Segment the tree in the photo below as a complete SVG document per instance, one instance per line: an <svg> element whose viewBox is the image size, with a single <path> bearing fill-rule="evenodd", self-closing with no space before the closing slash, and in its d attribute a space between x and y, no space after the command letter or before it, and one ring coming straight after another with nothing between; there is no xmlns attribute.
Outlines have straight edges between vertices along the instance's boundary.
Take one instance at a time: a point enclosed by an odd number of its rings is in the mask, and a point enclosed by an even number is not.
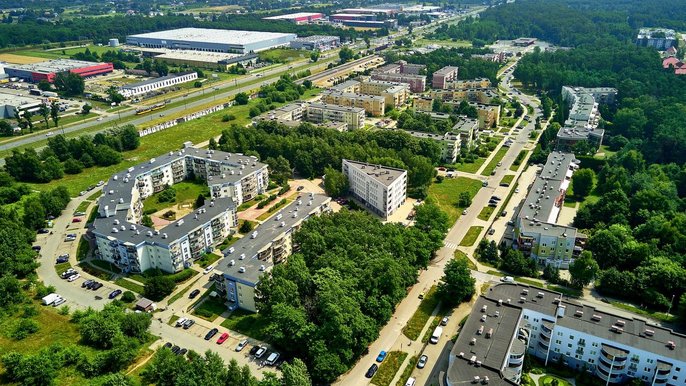
<svg viewBox="0 0 686 386"><path fill-rule="evenodd" d="M0 120L0 135L5 136L10 136L14 135L14 131L12 126L5 120L3 119L4 120Z"/></svg>
<svg viewBox="0 0 686 386"><path fill-rule="evenodd" d="M52 87L51 83L44 79L41 79L37 85L37 88L42 91L49 91L53 88Z"/></svg>
<svg viewBox="0 0 686 386"><path fill-rule="evenodd" d="M342 64L352 60L355 54L354 53L349 47L343 47L339 52L339 63Z"/></svg>
<svg viewBox="0 0 686 386"><path fill-rule="evenodd" d="M499 268L514 275L527 276L536 277L536 265L535 261L527 258L519 250L509 249L507 252L501 255L502 262Z"/></svg>
<svg viewBox="0 0 686 386"><path fill-rule="evenodd" d="M236 94L234 99L236 103L240 105L244 105L248 104L249 100L249 98L248 94L244 92L239 92L241 93Z"/></svg>
<svg viewBox="0 0 686 386"><path fill-rule="evenodd" d="M246 234L252 231L254 227L254 223L248 220L244 220L244 221L239 228L239 232L243 234Z"/></svg>
<svg viewBox="0 0 686 386"><path fill-rule="evenodd" d="M47 129L49 128L49 126L50 108L44 103L42 103L39 108L39 112L40 114L43 118Z"/></svg>
<svg viewBox="0 0 686 386"><path fill-rule="evenodd" d="M283 376L282 382L284 386L311 386L312 384L309 375L308 370L305 364L301 359L295 358L292 363L288 363L284 364L282 372Z"/></svg>
<svg viewBox="0 0 686 386"><path fill-rule="evenodd" d="M118 88L116 86L112 85L106 90L109 100L112 102L118 104L125 100L124 96L120 93Z"/></svg>
<svg viewBox="0 0 686 386"><path fill-rule="evenodd" d="M475 294L475 279L471 276L471 272L468 266L466 258L457 258L449 261L446 265L444 271L444 275L438 285L437 290L437 294L443 303L451 307L456 305L463 301L469 300Z"/></svg>
<svg viewBox="0 0 686 386"><path fill-rule="evenodd" d="M81 114L86 115L88 115L92 109L92 106L89 104L84 104L82 107L82 109Z"/></svg>
<svg viewBox="0 0 686 386"><path fill-rule="evenodd" d="M572 181L574 195L575 195L581 198L588 196L592 190L594 186L595 173L590 169L584 168L580 169L573 174Z"/></svg>
<svg viewBox="0 0 686 386"><path fill-rule="evenodd" d="M167 276L156 276L147 280L144 289L144 295L145 297L154 301L159 301L168 295L172 293L175 287L175 283L173 279Z"/></svg>
<svg viewBox="0 0 686 386"><path fill-rule="evenodd" d="M137 149L140 145L140 136L137 130L134 125L128 124L121 128L118 132L118 136L121 142L122 149L127 151Z"/></svg>
<svg viewBox="0 0 686 386"><path fill-rule="evenodd" d="M329 167L325 168L325 174L324 187L326 194L334 198L341 197L347 194L349 186L347 177L341 172L336 169Z"/></svg>
<svg viewBox="0 0 686 386"><path fill-rule="evenodd" d="M46 215L45 210L40 201L38 197L34 196L30 196L24 203L24 208L23 223L27 228L35 230L43 227L45 221Z"/></svg>
<svg viewBox="0 0 686 386"><path fill-rule="evenodd" d="M202 207L205 203L205 197L203 194L199 194L194 204L194 208L197 208L195 209Z"/></svg>
<svg viewBox="0 0 686 386"><path fill-rule="evenodd" d="M148 329L151 323L151 315L147 313L125 313L121 318L120 326L122 333L126 336L137 339L142 342L146 339ZM131 291L126 291L130 294L127 298L134 298L131 301L135 300L135 296ZM124 300L124 296L122 296L122 300Z"/></svg>
<svg viewBox="0 0 686 386"><path fill-rule="evenodd" d="M108 317L102 312L96 312L88 315L79 321L79 328L83 342L96 348L107 349L113 346L115 338L122 334L117 318Z"/></svg>
<svg viewBox="0 0 686 386"><path fill-rule="evenodd" d="M154 227L154 223L150 216L148 215L143 215L141 222L142 225L149 228L153 228Z"/></svg>
<svg viewBox="0 0 686 386"><path fill-rule="evenodd" d="M68 158L64 163L64 172L68 174L77 174L81 173L83 168L83 164L79 161L72 158Z"/></svg>
<svg viewBox="0 0 686 386"><path fill-rule="evenodd" d="M470 206L472 202L472 199L470 193L466 191L464 191L459 194L458 199L458 206L461 207L465 208Z"/></svg>
<svg viewBox="0 0 686 386"><path fill-rule="evenodd" d="M159 60L160 61L156 60L154 62L154 71L157 72L160 77L167 76L169 73L169 69L167 63L163 61Z"/></svg>
<svg viewBox="0 0 686 386"><path fill-rule="evenodd" d="M83 78L77 74L70 72L62 72L57 74L55 78L54 84L58 91L62 91L65 95L70 96L74 96L79 95L83 93L85 89L85 82Z"/></svg>
<svg viewBox="0 0 686 386"><path fill-rule="evenodd" d="M133 292L126 290L122 295L121 300L124 302L129 303L135 300L136 298L135 294Z"/></svg>
<svg viewBox="0 0 686 386"><path fill-rule="evenodd" d="M25 298L24 294L21 287L21 282L15 277L5 274L0 279L0 308L7 309L10 305L17 304L21 303Z"/></svg>
<svg viewBox="0 0 686 386"><path fill-rule="evenodd" d="M571 285L576 288L581 288L591 283L600 271L598 264L589 251L583 251L579 257L570 265L569 270L571 277Z"/></svg>
<svg viewBox="0 0 686 386"><path fill-rule="evenodd" d="M55 126L56 127L58 127L58 123L60 118L59 115L59 107L56 101L51 102L50 110L50 114L52 119Z"/></svg>

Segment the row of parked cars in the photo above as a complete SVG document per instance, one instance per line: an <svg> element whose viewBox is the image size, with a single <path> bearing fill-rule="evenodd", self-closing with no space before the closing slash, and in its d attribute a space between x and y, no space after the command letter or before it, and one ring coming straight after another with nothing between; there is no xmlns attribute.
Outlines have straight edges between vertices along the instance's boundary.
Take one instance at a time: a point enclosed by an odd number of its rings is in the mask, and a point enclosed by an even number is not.
<svg viewBox="0 0 686 386"><path fill-rule="evenodd" d="M174 354L183 356L184 355L188 352L188 350L177 345L173 345L172 343L168 342L164 344L164 348L170 349Z"/></svg>

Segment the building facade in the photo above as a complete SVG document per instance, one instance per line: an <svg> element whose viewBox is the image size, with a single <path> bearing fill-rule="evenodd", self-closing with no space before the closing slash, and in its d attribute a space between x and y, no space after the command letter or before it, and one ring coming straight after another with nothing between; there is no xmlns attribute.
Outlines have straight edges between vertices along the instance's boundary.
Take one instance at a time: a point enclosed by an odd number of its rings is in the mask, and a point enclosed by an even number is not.
<svg viewBox="0 0 686 386"><path fill-rule="evenodd" d="M384 97L371 95L344 93L330 90L322 93L322 101L327 104L349 107L355 107L364 109L366 113L372 116L383 116L385 113L385 109L386 101Z"/></svg>
<svg viewBox="0 0 686 386"><path fill-rule="evenodd" d="M167 76L151 79L146 81L121 86L119 91L122 96L126 98L131 98L137 96L143 95L162 89L188 82L198 79L197 72L192 71L190 72L175 73Z"/></svg>
<svg viewBox="0 0 686 386"><path fill-rule="evenodd" d="M10 77L17 77L32 82L37 83L43 80L53 83L57 74L70 72L85 78L112 72L114 68L112 63L99 63L67 59L57 59L48 61L29 64L7 64L4 68L5 73Z"/></svg>
<svg viewBox="0 0 686 386"><path fill-rule="evenodd" d="M447 88L448 83L456 80L457 78L459 68L452 66L447 66L433 73L432 78L432 87L436 89L443 89Z"/></svg>
<svg viewBox="0 0 686 386"><path fill-rule="evenodd" d="M677 46L677 38L676 33L673 29L655 28L641 28L637 36L636 45L646 47L652 47L660 51L664 51L672 47Z"/></svg>
<svg viewBox="0 0 686 386"><path fill-rule="evenodd" d="M252 233L240 239L230 247L223 251L224 261L215 269L222 272L223 280L222 284L226 292L230 310L240 309L256 313L255 298L255 289L263 274L270 271L274 265L284 262L294 249L292 235L299 229L302 224L310 218L330 211L330 198L326 196L312 193L302 193L297 199L254 229Z"/></svg>
<svg viewBox="0 0 686 386"><path fill-rule="evenodd" d="M441 158L444 163L455 163L461 148L461 143L462 141L459 134L451 132L447 132L442 135L423 132L408 131L413 137L427 139L431 139L438 142L442 150Z"/></svg>
<svg viewBox="0 0 686 386"><path fill-rule="evenodd" d="M306 111L304 116L307 121L318 124L328 122L326 121L339 122L343 122L347 124L349 130L353 130L358 129L364 126L366 116L364 108L353 107L349 107L320 103L311 103L307 105Z"/></svg>
<svg viewBox="0 0 686 386"><path fill-rule="evenodd" d="M406 200L407 182L407 170L386 167L379 165L375 165L344 159L342 162L342 172L348 178L349 184L349 191L351 195L364 203L366 207L376 214L384 218L391 216Z"/></svg>
<svg viewBox="0 0 686 386"><path fill-rule="evenodd" d="M340 38L337 36L315 35L314 36L302 37L296 39L290 42L290 47L294 49L299 49L325 51L331 50L336 48L340 46Z"/></svg>
<svg viewBox="0 0 686 386"><path fill-rule="evenodd" d="M478 140L480 134L479 129L478 121L476 119L468 118L464 117L457 121L451 130L451 131L459 136L461 142L461 146L470 149L476 146L476 140Z"/></svg>
<svg viewBox="0 0 686 386"><path fill-rule="evenodd" d="M583 141L587 142L597 149L602 143L604 135L604 129L599 127L601 116L599 110L599 104L614 104L616 99L617 90L613 88L587 88L563 86L561 93L563 99L570 107L569 116L564 125L557 133L557 150L567 151L571 151L576 144Z"/></svg>
<svg viewBox="0 0 686 386"><path fill-rule="evenodd" d="M387 64L372 71L371 76L372 80L396 82L408 84L410 88L411 92L418 93L424 92L426 88L426 75L420 75L420 73L426 69L425 65L410 64L402 60L395 63Z"/></svg>
<svg viewBox="0 0 686 386"><path fill-rule="evenodd" d="M313 22L318 20L322 20L325 15L321 13L305 12L301 12L297 13L287 14L281 15L262 18L265 20L279 20L288 21L297 24L304 24Z"/></svg>
<svg viewBox="0 0 686 386"><path fill-rule="evenodd" d="M98 257L114 264L124 272L142 272L151 268L158 268L167 272L178 272L228 237L237 225L236 208L241 203L265 192L268 184L268 174L267 165L258 162L255 157L190 147L161 156L112 176L103 189L104 193L99 202L99 216L93 221L92 232L96 241ZM212 198L205 205L160 229L154 229L141 225L144 210L142 201L169 186L190 178L205 180L210 188Z"/></svg>

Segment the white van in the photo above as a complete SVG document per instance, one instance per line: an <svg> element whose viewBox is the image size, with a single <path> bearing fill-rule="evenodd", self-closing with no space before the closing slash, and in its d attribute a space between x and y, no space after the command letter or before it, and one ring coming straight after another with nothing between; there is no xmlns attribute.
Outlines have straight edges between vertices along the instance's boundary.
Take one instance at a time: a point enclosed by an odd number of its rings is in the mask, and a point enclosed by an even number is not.
<svg viewBox="0 0 686 386"><path fill-rule="evenodd" d="M42 298L43 305L45 305L47 306L52 304L61 297L57 294L56 293L52 293Z"/></svg>
<svg viewBox="0 0 686 386"><path fill-rule="evenodd" d="M433 344L437 344L442 334L442 330L443 330L441 326L437 326L439 327L436 327L430 339L430 342Z"/></svg>
<svg viewBox="0 0 686 386"><path fill-rule="evenodd" d="M276 362L280 356L280 354L276 352L272 352L268 357L265 363L269 366L273 366Z"/></svg>
<svg viewBox="0 0 686 386"><path fill-rule="evenodd" d="M415 378L411 377L410 377L405 384L405 386L415 386L416 380Z"/></svg>

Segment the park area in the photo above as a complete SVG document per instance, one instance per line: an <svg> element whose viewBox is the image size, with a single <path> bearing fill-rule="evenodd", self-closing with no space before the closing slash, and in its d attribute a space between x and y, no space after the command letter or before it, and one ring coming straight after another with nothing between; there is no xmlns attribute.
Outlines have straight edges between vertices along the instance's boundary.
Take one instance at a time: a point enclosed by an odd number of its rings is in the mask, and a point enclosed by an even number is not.
<svg viewBox="0 0 686 386"><path fill-rule="evenodd" d="M428 196L433 197L444 212L448 214L451 225L459 218L463 210L468 207L472 199L478 192L482 185L481 181L464 177L458 177L454 178L445 178L442 182L432 184L429 188ZM469 204L465 205L461 205L460 199L460 195L465 192L469 195Z"/></svg>

